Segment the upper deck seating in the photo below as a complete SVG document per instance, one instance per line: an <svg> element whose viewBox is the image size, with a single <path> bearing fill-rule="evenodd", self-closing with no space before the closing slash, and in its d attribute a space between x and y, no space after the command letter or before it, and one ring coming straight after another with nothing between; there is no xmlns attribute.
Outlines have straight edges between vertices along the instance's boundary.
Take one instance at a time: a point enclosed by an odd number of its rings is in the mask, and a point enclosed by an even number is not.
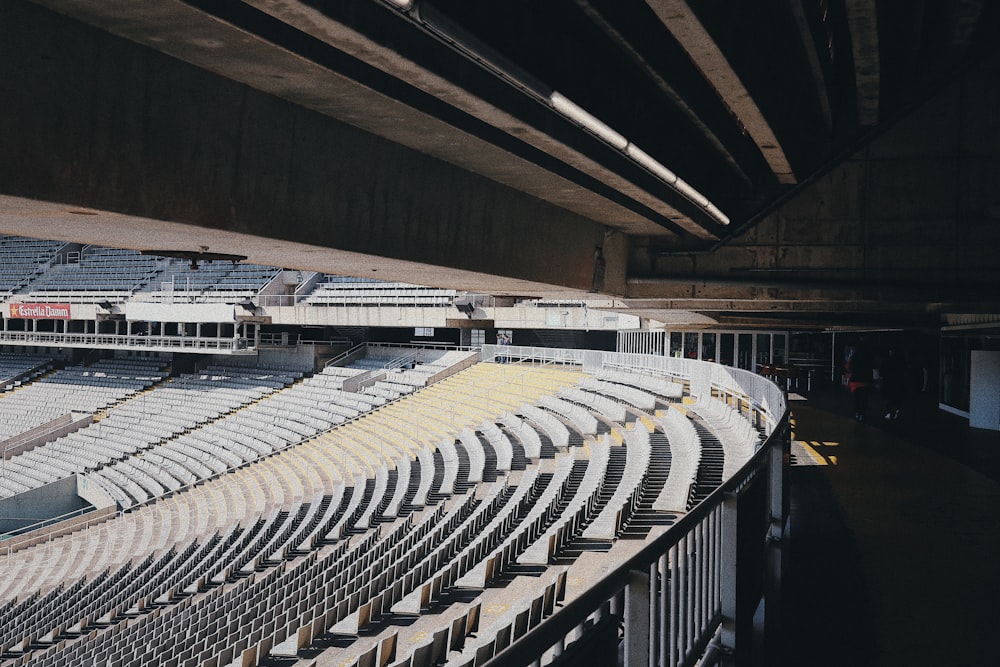
<svg viewBox="0 0 1000 667"><path fill-rule="evenodd" d="M191 269L185 260L172 259L167 262L162 271L144 289L151 300L177 299L196 302L232 302L236 300L255 297L272 280L281 272L280 268L262 265L225 262L215 262L201 263L196 271Z"/></svg>
<svg viewBox="0 0 1000 667"><path fill-rule="evenodd" d="M52 241L4 235L0 235L0 301L28 286L32 280L41 274L55 258L60 250L66 245L64 241Z"/></svg>
<svg viewBox="0 0 1000 667"><path fill-rule="evenodd" d="M459 291L425 287L406 283L382 281L324 274L313 289L303 300L306 304L317 306L383 306L387 305L400 306L451 306Z"/></svg>
<svg viewBox="0 0 1000 667"><path fill-rule="evenodd" d="M32 281L26 293L42 296L50 293L87 292L109 292L131 294L148 284L163 269L163 260L154 256L142 255L138 251L94 246L85 246L80 253L78 262L59 264L51 267Z"/></svg>

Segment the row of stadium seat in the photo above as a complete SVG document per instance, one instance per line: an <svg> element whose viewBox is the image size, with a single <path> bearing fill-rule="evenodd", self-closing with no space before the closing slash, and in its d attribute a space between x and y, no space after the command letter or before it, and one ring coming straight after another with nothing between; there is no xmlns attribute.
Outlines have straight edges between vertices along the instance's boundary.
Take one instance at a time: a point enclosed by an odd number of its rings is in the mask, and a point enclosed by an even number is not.
<svg viewBox="0 0 1000 667"><path fill-rule="evenodd" d="M196 271L184 260L144 255L136 251L85 245L71 260L59 254L66 248L66 243L0 235L0 299L18 293L29 299L47 300L61 297L76 301L82 296L95 303L105 300L119 303L135 297L149 302L176 299L195 302L213 302L255 297L281 272L281 268L252 264L202 262ZM450 306L460 292L407 284L336 276L322 276L307 294L298 296L302 303L321 306L370 305L376 302L418 306Z"/></svg>
<svg viewBox="0 0 1000 667"><path fill-rule="evenodd" d="M122 519L177 502L201 489L251 472L273 468L279 462L301 481L282 491L280 508L270 505L264 510L264 522L215 587L207 576L175 579L171 596L161 592L160 606L119 609L123 619L96 617L94 625L77 628L84 636L52 634L52 628L35 630L35 636L5 638L11 664L257 664L271 655L294 660L301 649L332 635L344 638L375 631L398 614L422 613L438 604L455 600L452 593L463 583L477 590L523 556L527 560L549 559L605 511L618 515L617 501L604 504L598 514L599 497L611 491L603 482L611 449L625 450L625 466L640 475L647 426L687 419L678 409L662 409L669 397L656 396L658 408L644 418L614 425L622 445L608 431L599 438L584 435L564 407L558 412L537 407L565 429L545 428L517 407L538 403L543 392L524 397L504 382L502 394L486 381L485 368L475 367L456 376L448 389L434 392L443 382L193 490L166 497ZM430 462L452 467L446 475L456 493L475 475L502 474L501 461L508 457L513 469L526 441L536 457L527 460L528 467L470 487L477 490L439 499L433 508L394 519L367 512L368 529L355 525L328 534L305 556L304 542L298 539L320 512L312 507L330 496L325 512L336 503L341 519L348 514L361 519L367 511L404 484L398 476L393 484L388 478L394 455L417 461L423 453L448 451ZM399 629L382 630L375 648L390 664L431 664L443 656L462 664L503 647L504 640L539 619L537 595L507 617L507 630L467 641L476 601L464 607L465 631L450 620L429 634L429 639L402 648L392 638ZM170 563L185 554L184 562L206 562L193 554L216 553L230 532L170 544L175 554L150 560L171 575L187 567L172 569ZM393 436L392 446L355 442L346 448L340 434L372 433L358 426L370 419L389 425L405 424L410 414L411 440ZM300 661L302 664L352 664L372 649L358 642ZM358 461L368 457L367 470L386 481L360 490L359 480L345 475L347 452ZM323 485L343 480L342 502L334 503L334 494L317 494ZM622 506L642 486L623 473ZM525 386L545 386L555 392L581 378L570 372L559 388L533 377ZM414 426L431 418L430 409L437 409L437 428L422 436ZM472 406L510 411L505 424L496 411L473 421ZM452 413L437 394L460 399L465 410ZM444 484L444 470L425 495L431 503ZM426 476L424 464L411 466L411 475L420 485ZM247 503L247 518L261 515L259 503ZM512 409L493 404L485 398L502 396ZM442 434L453 434L448 447L442 447ZM492 369L495 374L513 372L503 365ZM175 587L183 580L195 596ZM608 417L586 411L603 425ZM307 468L329 472L308 477ZM383 418L383 413L399 412L403 417ZM472 460L484 462L473 474ZM149 559L153 554L135 554L135 559ZM142 654L124 649L141 645ZM252 530L245 517L241 530ZM553 459L543 457L555 446Z"/></svg>

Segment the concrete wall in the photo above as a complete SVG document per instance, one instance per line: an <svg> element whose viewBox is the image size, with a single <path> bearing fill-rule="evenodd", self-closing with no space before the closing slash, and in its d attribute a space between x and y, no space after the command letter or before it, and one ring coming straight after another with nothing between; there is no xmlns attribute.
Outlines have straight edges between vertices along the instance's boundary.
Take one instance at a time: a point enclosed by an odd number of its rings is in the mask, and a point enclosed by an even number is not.
<svg viewBox="0 0 1000 667"><path fill-rule="evenodd" d="M455 307L384 307L269 307L262 311L271 318L272 324L332 326L404 327L448 328L448 320L466 319ZM565 307L540 308L528 306L481 307L476 310L477 319L492 320L494 328L537 329L598 329L611 330L640 328L640 317L589 308Z"/></svg>
<svg viewBox="0 0 1000 667"><path fill-rule="evenodd" d="M14 91L0 106L0 180L3 194L118 212L373 255L586 289L591 288L594 247L603 244L604 228L593 221L483 177L278 98L27 3L9 3L0 27L0 52L5 90ZM116 240L128 246L142 241L123 234ZM195 251L197 238L187 238Z"/></svg>
<svg viewBox="0 0 1000 667"><path fill-rule="evenodd" d="M92 505L77 494L77 481L74 475L19 494L0 500L0 534L75 512L80 512Z"/></svg>
<svg viewBox="0 0 1000 667"><path fill-rule="evenodd" d="M68 413L46 423L10 438L0 443L0 448L4 459L29 451L40 445L54 440L76 431L92 423L93 415L88 413Z"/></svg>
<svg viewBox="0 0 1000 667"><path fill-rule="evenodd" d="M290 348L261 348L258 352L258 361L262 364L267 364L295 368L309 373L314 370L317 353L316 346L306 345L301 345Z"/></svg>
<svg viewBox="0 0 1000 667"><path fill-rule="evenodd" d="M808 313L811 301L833 300L844 313L873 308L885 313L926 303L971 302L996 304L998 299L996 250L1000 245L1000 96L1000 58L995 57L968 72L897 122L886 121L884 132L803 186L795 195L756 225L709 254L657 253L651 248L633 246L630 271L679 280L630 286L630 296L692 300L733 300L731 307L770 310L766 304L795 299L794 309Z"/></svg>

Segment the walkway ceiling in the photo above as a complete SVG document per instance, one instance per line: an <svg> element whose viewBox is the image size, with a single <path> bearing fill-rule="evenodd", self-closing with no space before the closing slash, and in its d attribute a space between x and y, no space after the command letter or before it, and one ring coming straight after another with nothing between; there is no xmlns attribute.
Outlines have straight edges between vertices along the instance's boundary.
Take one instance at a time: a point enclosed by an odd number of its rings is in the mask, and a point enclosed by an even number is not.
<svg viewBox="0 0 1000 667"><path fill-rule="evenodd" d="M0 231L128 247L191 250L201 246L287 267L369 275L486 292L531 295L606 293L623 308L655 320L667 310L688 310L739 326L934 326L946 312L1000 312L997 219L1000 215L1000 130L996 121L1000 8L985 0L772 0L751 3L669 0L516 0L496 4L463 0L39 0L6 2L0 32L3 103L0 116Z"/></svg>

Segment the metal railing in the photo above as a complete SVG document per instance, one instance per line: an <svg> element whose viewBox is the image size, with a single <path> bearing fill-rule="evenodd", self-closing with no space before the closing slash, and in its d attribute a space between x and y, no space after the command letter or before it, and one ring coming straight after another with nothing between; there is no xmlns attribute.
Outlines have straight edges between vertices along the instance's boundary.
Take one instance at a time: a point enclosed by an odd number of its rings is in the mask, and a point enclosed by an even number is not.
<svg viewBox="0 0 1000 667"><path fill-rule="evenodd" d="M587 354L601 354L591 351L571 349L539 347L484 345L482 349L482 360L503 363L524 363L540 365L559 364L586 366L585 361Z"/></svg>
<svg viewBox="0 0 1000 667"><path fill-rule="evenodd" d="M693 665L748 665L764 656L762 664L772 664L776 656L781 614L780 593L783 541L788 509L784 478L790 434L786 397L777 385L750 372L694 360L645 355L505 346L484 346L482 359L566 363L576 357L590 373L606 368L672 375L690 382L691 394L697 401L714 397L739 410L768 435L742 468L665 532L531 629L511 636L511 643L484 664L492 667L552 664L619 664L620 648L627 667L685 667Z"/></svg>
<svg viewBox="0 0 1000 667"><path fill-rule="evenodd" d="M342 365L348 358L360 356L367 347L367 343L361 343L352 347L346 351L328 360L324 365L326 367Z"/></svg>
<svg viewBox="0 0 1000 667"><path fill-rule="evenodd" d="M54 347L94 348L178 352L203 352L241 354L253 354L257 352L252 346L253 341L246 338L223 338L186 336L126 335L87 333L31 332L15 331L0 331L0 343Z"/></svg>
<svg viewBox="0 0 1000 667"><path fill-rule="evenodd" d="M488 345L481 350L481 360L538 364L574 364L593 374L603 369L623 369L672 376L687 382L695 400L722 399L749 418L768 435L748 462L728 480L663 533L529 630L511 633L511 643L486 662L490 667L551 664L618 664L619 647L623 650L625 666L685 667L693 665L749 665L763 654L762 664L772 664L780 627L780 584L788 500L783 483L790 435L786 398L778 386L752 373L694 360L583 350Z"/></svg>
<svg viewBox="0 0 1000 667"><path fill-rule="evenodd" d="M385 349L390 348L413 349L441 350L448 351L471 351L479 348L475 346L462 346L451 343L441 343L417 341L413 341L405 343L383 342L368 342L363 345L373 349Z"/></svg>

